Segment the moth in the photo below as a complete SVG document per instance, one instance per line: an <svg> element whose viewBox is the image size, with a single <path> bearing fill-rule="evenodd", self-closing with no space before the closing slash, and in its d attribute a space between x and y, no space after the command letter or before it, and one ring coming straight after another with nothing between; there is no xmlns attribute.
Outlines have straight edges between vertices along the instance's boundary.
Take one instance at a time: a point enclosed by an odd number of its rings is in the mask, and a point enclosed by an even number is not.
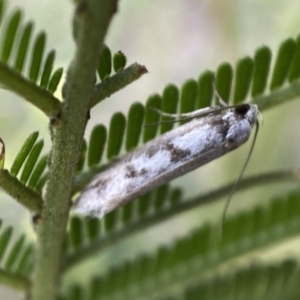
<svg viewBox="0 0 300 300"><path fill-rule="evenodd" d="M224 102L220 102L221 106L217 107L209 107L192 112L188 114L180 115L186 120L192 120L150 141L126 155L114 164L110 168L95 176L93 180L86 186L79 196L75 204L75 212L82 214L101 218L107 213L146 193L151 190L206 164L213 160L218 158L239 147L249 139L254 125L258 124L257 117L259 113L257 105L253 104L242 104L235 106L227 106ZM163 115L171 115L159 112Z"/></svg>

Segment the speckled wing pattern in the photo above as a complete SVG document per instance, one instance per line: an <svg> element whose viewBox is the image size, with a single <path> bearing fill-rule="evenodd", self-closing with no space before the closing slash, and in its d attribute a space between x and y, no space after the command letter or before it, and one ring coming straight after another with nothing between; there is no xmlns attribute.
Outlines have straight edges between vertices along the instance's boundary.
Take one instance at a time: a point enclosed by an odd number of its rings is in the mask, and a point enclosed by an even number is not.
<svg viewBox="0 0 300 300"><path fill-rule="evenodd" d="M195 119L164 134L126 155L108 169L94 177L90 184L81 193L75 204L75 211L85 215L96 216L100 218L109 212L133 199L142 195L149 191L191 171L227 153L240 146L247 141L252 131L253 125L255 124L258 112L257 105L241 104L234 109L223 114L211 114L205 117Z"/></svg>

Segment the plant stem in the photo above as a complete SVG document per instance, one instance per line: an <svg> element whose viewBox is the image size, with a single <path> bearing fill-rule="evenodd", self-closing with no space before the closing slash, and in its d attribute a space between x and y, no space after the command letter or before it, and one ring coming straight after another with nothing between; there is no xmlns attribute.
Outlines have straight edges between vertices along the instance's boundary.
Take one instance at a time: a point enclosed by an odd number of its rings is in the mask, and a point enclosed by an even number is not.
<svg viewBox="0 0 300 300"><path fill-rule="evenodd" d="M116 10L116 1L96 0L88 0L79 4L74 17L75 33L77 48L74 60L69 70L65 90L65 101L63 105L61 117L56 124L49 169L49 179L45 195L45 202L37 235L37 247L32 295L32 300L56 300L60 273L62 250L68 218L72 185L77 163L79 156L85 128L91 93L94 82L96 67L106 33L112 17Z"/></svg>

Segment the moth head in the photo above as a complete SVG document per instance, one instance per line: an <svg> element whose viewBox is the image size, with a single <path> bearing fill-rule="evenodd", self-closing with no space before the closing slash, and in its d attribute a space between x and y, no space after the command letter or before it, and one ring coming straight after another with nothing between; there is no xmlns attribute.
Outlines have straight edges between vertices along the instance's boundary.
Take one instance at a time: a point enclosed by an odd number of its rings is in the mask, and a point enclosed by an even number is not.
<svg viewBox="0 0 300 300"><path fill-rule="evenodd" d="M252 126L257 123L257 117L260 112L256 104L252 104L245 103L238 105L237 105L234 110L235 113L242 116L242 117L246 118L251 125Z"/></svg>

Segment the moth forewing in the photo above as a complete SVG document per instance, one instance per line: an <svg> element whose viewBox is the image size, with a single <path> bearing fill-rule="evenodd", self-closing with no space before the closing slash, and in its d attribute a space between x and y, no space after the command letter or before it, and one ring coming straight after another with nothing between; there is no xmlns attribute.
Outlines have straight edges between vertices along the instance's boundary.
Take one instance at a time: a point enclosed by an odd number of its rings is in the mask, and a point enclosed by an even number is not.
<svg viewBox="0 0 300 300"><path fill-rule="evenodd" d="M164 134L126 155L108 169L101 173L95 176L91 183L83 190L75 204L75 210L79 213L87 215L96 216L100 218L109 212L140 196L153 189L160 186L201 166L227 153L240 146L247 141L250 135L257 118L258 110L257 106L253 104L242 104L223 114L218 113L195 119Z"/></svg>

